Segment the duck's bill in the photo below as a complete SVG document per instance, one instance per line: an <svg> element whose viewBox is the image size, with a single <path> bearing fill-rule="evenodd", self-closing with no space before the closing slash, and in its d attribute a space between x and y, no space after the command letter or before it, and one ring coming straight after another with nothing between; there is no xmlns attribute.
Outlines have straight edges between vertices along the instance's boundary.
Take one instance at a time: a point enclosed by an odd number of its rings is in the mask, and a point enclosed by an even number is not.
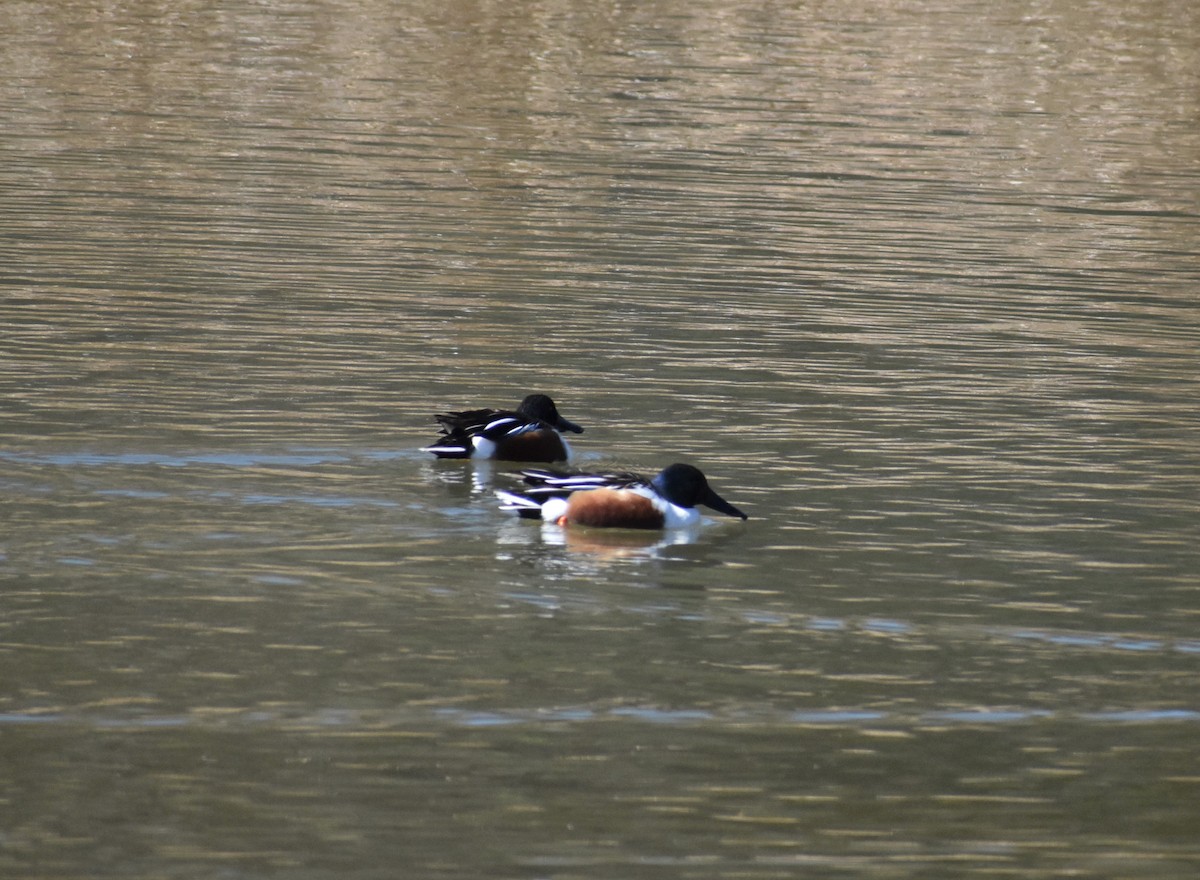
<svg viewBox="0 0 1200 880"><path fill-rule="evenodd" d="M701 503L721 513L744 520L748 519L747 515L723 499L710 489L709 489L705 497L701 499Z"/></svg>

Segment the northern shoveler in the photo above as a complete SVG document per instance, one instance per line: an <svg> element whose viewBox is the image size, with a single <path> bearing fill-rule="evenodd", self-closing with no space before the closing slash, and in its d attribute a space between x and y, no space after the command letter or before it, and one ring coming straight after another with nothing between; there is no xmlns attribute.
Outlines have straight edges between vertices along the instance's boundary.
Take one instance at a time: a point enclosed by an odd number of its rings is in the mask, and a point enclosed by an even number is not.
<svg viewBox="0 0 1200 880"><path fill-rule="evenodd" d="M545 394L531 394L524 398L515 411L484 409L439 414L434 417L440 423L443 436L422 450L435 454L438 458L459 459L472 458L532 462L548 462L566 460L571 452L561 432L582 433L584 429L560 415L552 399Z"/></svg>
<svg viewBox="0 0 1200 880"><path fill-rule="evenodd" d="M541 470L528 470L521 473L528 488L518 491L498 491L502 510L516 511L522 517L540 519L561 525L574 524L593 526L656 529L661 528L684 528L695 524L701 519L695 505L702 504L724 514L746 520L747 516L715 493L700 470L688 464L672 464L651 479L631 473L587 474L564 474Z"/></svg>

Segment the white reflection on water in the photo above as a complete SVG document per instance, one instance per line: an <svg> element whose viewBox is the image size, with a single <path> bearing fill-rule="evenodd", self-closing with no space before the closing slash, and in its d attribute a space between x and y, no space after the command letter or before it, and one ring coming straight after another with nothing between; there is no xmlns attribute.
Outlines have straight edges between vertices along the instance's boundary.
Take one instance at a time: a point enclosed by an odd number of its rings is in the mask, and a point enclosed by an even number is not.
<svg viewBox="0 0 1200 880"><path fill-rule="evenodd" d="M203 729L233 729L274 728L298 731L335 729L383 731L446 725L470 728L503 726L607 723L615 720L656 725L745 728L749 726L879 728L898 730L1011 725L1039 721L1103 725L1126 724L1200 723L1200 709L1117 708L1078 712L1004 706L896 711L850 708L793 710L752 707L731 710L643 705L624 705L606 708L577 706L477 709L458 707L412 708L390 711L334 708L297 713L284 710L257 710L191 715L119 715L88 713L0 713L0 727L49 726L59 725L100 729L152 729L193 727Z"/></svg>
<svg viewBox="0 0 1200 880"><path fill-rule="evenodd" d="M84 450L75 452L41 453L0 451L0 459L19 466L52 465L63 467L134 467L155 466L176 468L197 465L214 465L235 468L244 468L264 466L283 466L288 467L309 466L350 460L347 453L334 451L310 452L190 452L169 453L127 452L105 453Z"/></svg>

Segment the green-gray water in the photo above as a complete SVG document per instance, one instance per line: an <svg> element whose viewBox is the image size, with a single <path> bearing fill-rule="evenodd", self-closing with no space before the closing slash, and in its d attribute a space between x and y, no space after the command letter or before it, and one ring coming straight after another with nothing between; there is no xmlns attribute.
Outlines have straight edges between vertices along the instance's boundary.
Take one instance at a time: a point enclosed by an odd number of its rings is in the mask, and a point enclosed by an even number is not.
<svg viewBox="0 0 1200 880"><path fill-rule="evenodd" d="M111 876L125 880L457 878L1188 878L1200 869L1200 7L1190 3L714 2L42 2L6 3L0 118L0 875L17 880ZM675 459L695 462L750 521L715 520L688 544L622 534L556 534L499 513L491 493L514 469L438 462L419 452L443 409L513 405L528 391L549 391L588 432L573 440L580 466L654 471Z"/></svg>

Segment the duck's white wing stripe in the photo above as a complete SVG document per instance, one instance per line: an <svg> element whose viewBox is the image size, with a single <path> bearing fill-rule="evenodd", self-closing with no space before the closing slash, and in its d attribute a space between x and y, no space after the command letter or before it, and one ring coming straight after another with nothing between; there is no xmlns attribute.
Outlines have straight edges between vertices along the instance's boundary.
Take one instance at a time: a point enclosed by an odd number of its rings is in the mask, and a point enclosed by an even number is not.
<svg viewBox="0 0 1200 880"><path fill-rule="evenodd" d="M443 452L451 453L456 452L463 452L468 448L462 444L454 444L452 445L437 445L421 447L421 451L434 453Z"/></svg>
<svg viewBox="0 0 1200 880"><path fill-rule="evenodd" d="M500 509L505 511L540 510L541 503L533 499L514 493L503 490L497 490L495 494L501 501Z"/></svg>
<svg viewBox="0 0 1200 880"><path fill-rule="evenodd" d="M520 424L519 420L511 416L505 416L487 423L482 429L482 433L488 433L499 428L507 425ZM507 433L512 433L512 429Z"/></svg>

